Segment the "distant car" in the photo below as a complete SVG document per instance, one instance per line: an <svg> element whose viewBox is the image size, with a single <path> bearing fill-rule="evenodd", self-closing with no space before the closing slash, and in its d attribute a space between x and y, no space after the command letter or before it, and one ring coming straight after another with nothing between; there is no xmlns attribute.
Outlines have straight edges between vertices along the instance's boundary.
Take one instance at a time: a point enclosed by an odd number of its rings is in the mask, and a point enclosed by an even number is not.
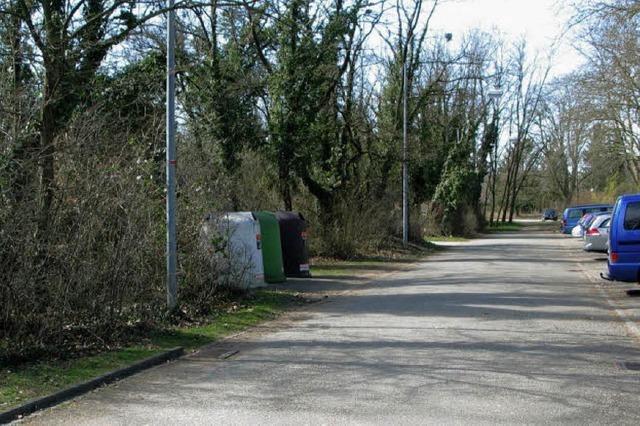
<svg viewBox="0 0 640 426"><path fill-rule="evenodd" d="M608 279L627 282L638 282L640 277L640 194L626 195L619 197L615 205L610 223L609 240L608 273Z"/></svg>
<svg viewBox="0 0 640 426"><path fill-rule="evenodd" d="M556 210L554 209L545 209L542 215L542 220L545 221L550 220L557 221L558 219L558 214Z"/></svg>
<svg viewBox="0 0 640 426"><path fill-rule="evenodd" d="M612 206L605 204L593 204L591 205L580 205L567 208L564 210L562 219L561 228L562 233L567 234L571 234L578 221L586 214L595 212L604 213L612 211Z"/></svg>
<svg viewBox="0 0 640 426"><path fill-rule="evenodd" d="M587 229L584 235L584 250L587 251L606 252L608 249L609 227L611 218L611 214L605 214L596 216Z"/></svg>

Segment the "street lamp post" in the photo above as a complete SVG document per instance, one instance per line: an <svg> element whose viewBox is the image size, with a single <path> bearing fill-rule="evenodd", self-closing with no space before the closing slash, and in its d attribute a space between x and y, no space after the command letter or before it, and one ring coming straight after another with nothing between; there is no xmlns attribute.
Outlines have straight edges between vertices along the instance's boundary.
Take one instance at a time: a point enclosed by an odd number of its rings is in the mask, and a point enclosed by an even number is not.
<svg viewBox="0 0 640 426"><path fill-rule="evenodd" d="M403 62L403 126L402 175L402 204L403 226L402 237L403 247L408 247L409 229L409 225L408 174L407 129L407 117L408 113L407 109L408 87L407 53L406 52ZM412 39L413 35L407 42L407 49Z"/></svg>
<svg viewBox="0 0 640 426"><path fill-rule="evenodd" d="M176 189L175 178L176 168L175 123L175 21L174 0L168 0L168 11L166 43L167 47L166 107L166 215L167 234L166 247L166 267L167 305L169 310L175 309L177 301L177 253L175 209L176 205Z"/></svg>
<svg viewBox="0 0 640 426"><path fill-rule="evenodd" d="M492 101L497 102L501 96L502 96L503 92L499 87L496 87L488 91L488 98Z"/></svg>

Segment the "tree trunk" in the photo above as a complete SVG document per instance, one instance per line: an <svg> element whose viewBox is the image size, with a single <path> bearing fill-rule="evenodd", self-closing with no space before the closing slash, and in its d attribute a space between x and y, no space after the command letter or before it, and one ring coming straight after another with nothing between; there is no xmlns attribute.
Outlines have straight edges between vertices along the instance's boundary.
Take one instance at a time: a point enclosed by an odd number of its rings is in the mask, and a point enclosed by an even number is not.
<svg viewBox="0 0 640 426"><path fill-rule="evenodd" d="M486 224L486 217L488 202L489 185L491 181L492 162L486 159L492 157L493 147L497 144L498 130L498 115L494 108L492 121L488 129L485 133L477 158L477 185L478 185L476 197L477 209L477 215L483 228ZM482 185L489 174L489 181L487 183L482 211L480 206L482 193Z"/></svg>
<svg viewBox="0 0 640 426"><path fill-rule="evenodd" d="M514 170L512 178L511 199L511 203L509 213L509 223L513 223L514 212L515 212L518 182L518 177L520 170L520 165L522 158L522 154L524 142L518 138L516 149L516 156L514 159Z"/></svg>
<svg viewBox="0 0 640 426"><path fill-rule="evenodd" d="M55 123L56 121L56 109L52 101L47 101L47 91L45 88L45 97L42 109L42 123L40 139L40 167L41 171L39 192L41 200L40 213L38 224L38 235L42 243L46 238L47 232L54 195L55 175L55 141L57 134Z"/></svg>
<svg viewBox="0 0 640 426"><path fill-rule="evenodd" d="M507 168L507 175L500 208L498 217L500 217L500 212L502 216L501 222L506 222L507 210L509 207L510 198L512 181L512 171L514 158L513 157L514 153L510 153L507 160L508 167Z"/></svg>
<svg viewBox="0 0 640 426"><path fill-rule="evenodd" d="M67 124L75 105L70 100L71 93L68 93L69 88L74 87L65 78L64 48L60 45L54 45L44 58L45 76L41 113L40 144L39 148L40 182L39 188L40 202L40 211L38 223L38 237L41 243L45 243L47 239L47 234L55 190L55 171L56 139Z"/></svg>
<svg viewBox="0 0 640 426"><path fill-rule="evenodd" d="M490 222L490 226L494 224L494 219L496 203L497 178L497 170L493 170L492 172L491 195L491 209ZM496 161L498 160L493 160Z"/></svg>
<svg viewBox="0 0 640 426"><path fill-rule="evenodd" d="M281 167L284 165L281 165L280 170L279 179L280 187L280 191L285 211L292 211L293 209L292 195L291 188L289 172L287 167Z"/></svg>

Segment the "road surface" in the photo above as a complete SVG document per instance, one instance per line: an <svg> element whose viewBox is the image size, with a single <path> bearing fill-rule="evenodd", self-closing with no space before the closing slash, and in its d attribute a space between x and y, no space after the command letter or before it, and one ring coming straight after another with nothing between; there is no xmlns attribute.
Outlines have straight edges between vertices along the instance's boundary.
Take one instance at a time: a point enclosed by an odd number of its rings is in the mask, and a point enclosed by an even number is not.
<svg viewBox="0 0 640 426"><path fill-rule="evenodd" d="M386 275L371 284L345 285L346 292L227 342L170 364L160 366L24 420L29 424L496 424L640 424L640 371L625 369L615 361L640 362L640 342L617 316L602 290L584 274L585 261L575 242L558 234L531 232L499 235L454 246L407 271ZM230 348L240 352L225 360L218 356Z"/></svg>

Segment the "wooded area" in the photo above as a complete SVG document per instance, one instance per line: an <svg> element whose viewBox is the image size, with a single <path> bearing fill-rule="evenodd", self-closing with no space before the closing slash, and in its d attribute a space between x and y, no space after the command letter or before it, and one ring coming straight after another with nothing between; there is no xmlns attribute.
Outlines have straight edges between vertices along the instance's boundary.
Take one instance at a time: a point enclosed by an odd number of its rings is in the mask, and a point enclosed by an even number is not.
<svg viewBox="0 0 640 426"><path fill-rule="evenodd" d="M552 79L546 52L532 55L524 38L515 44L478 30L451 36L431 30L438 2L418 0L186 0L177 2L178 200L180 308L194 315L204 314L223 288L232 286L219 275L198 238L202 218L209 211L301 210L311 222L314 254L347 258L389 247L401 232L401 168L403 65L407 72L411 238L420 243L425 235L468 235L495 221L512 221L516 214L601 198L610 201L618 192L636 190L640 176L639 85L639 2L630 0L592 1L577 10L568 27L577 29L586 65L570 75ZM0 0L0 359L23 359L77 347L78 340L88 347L107 345L132 328L164 319L164 141L165 87L164 6L162 2L110 0Z"/></svg>

